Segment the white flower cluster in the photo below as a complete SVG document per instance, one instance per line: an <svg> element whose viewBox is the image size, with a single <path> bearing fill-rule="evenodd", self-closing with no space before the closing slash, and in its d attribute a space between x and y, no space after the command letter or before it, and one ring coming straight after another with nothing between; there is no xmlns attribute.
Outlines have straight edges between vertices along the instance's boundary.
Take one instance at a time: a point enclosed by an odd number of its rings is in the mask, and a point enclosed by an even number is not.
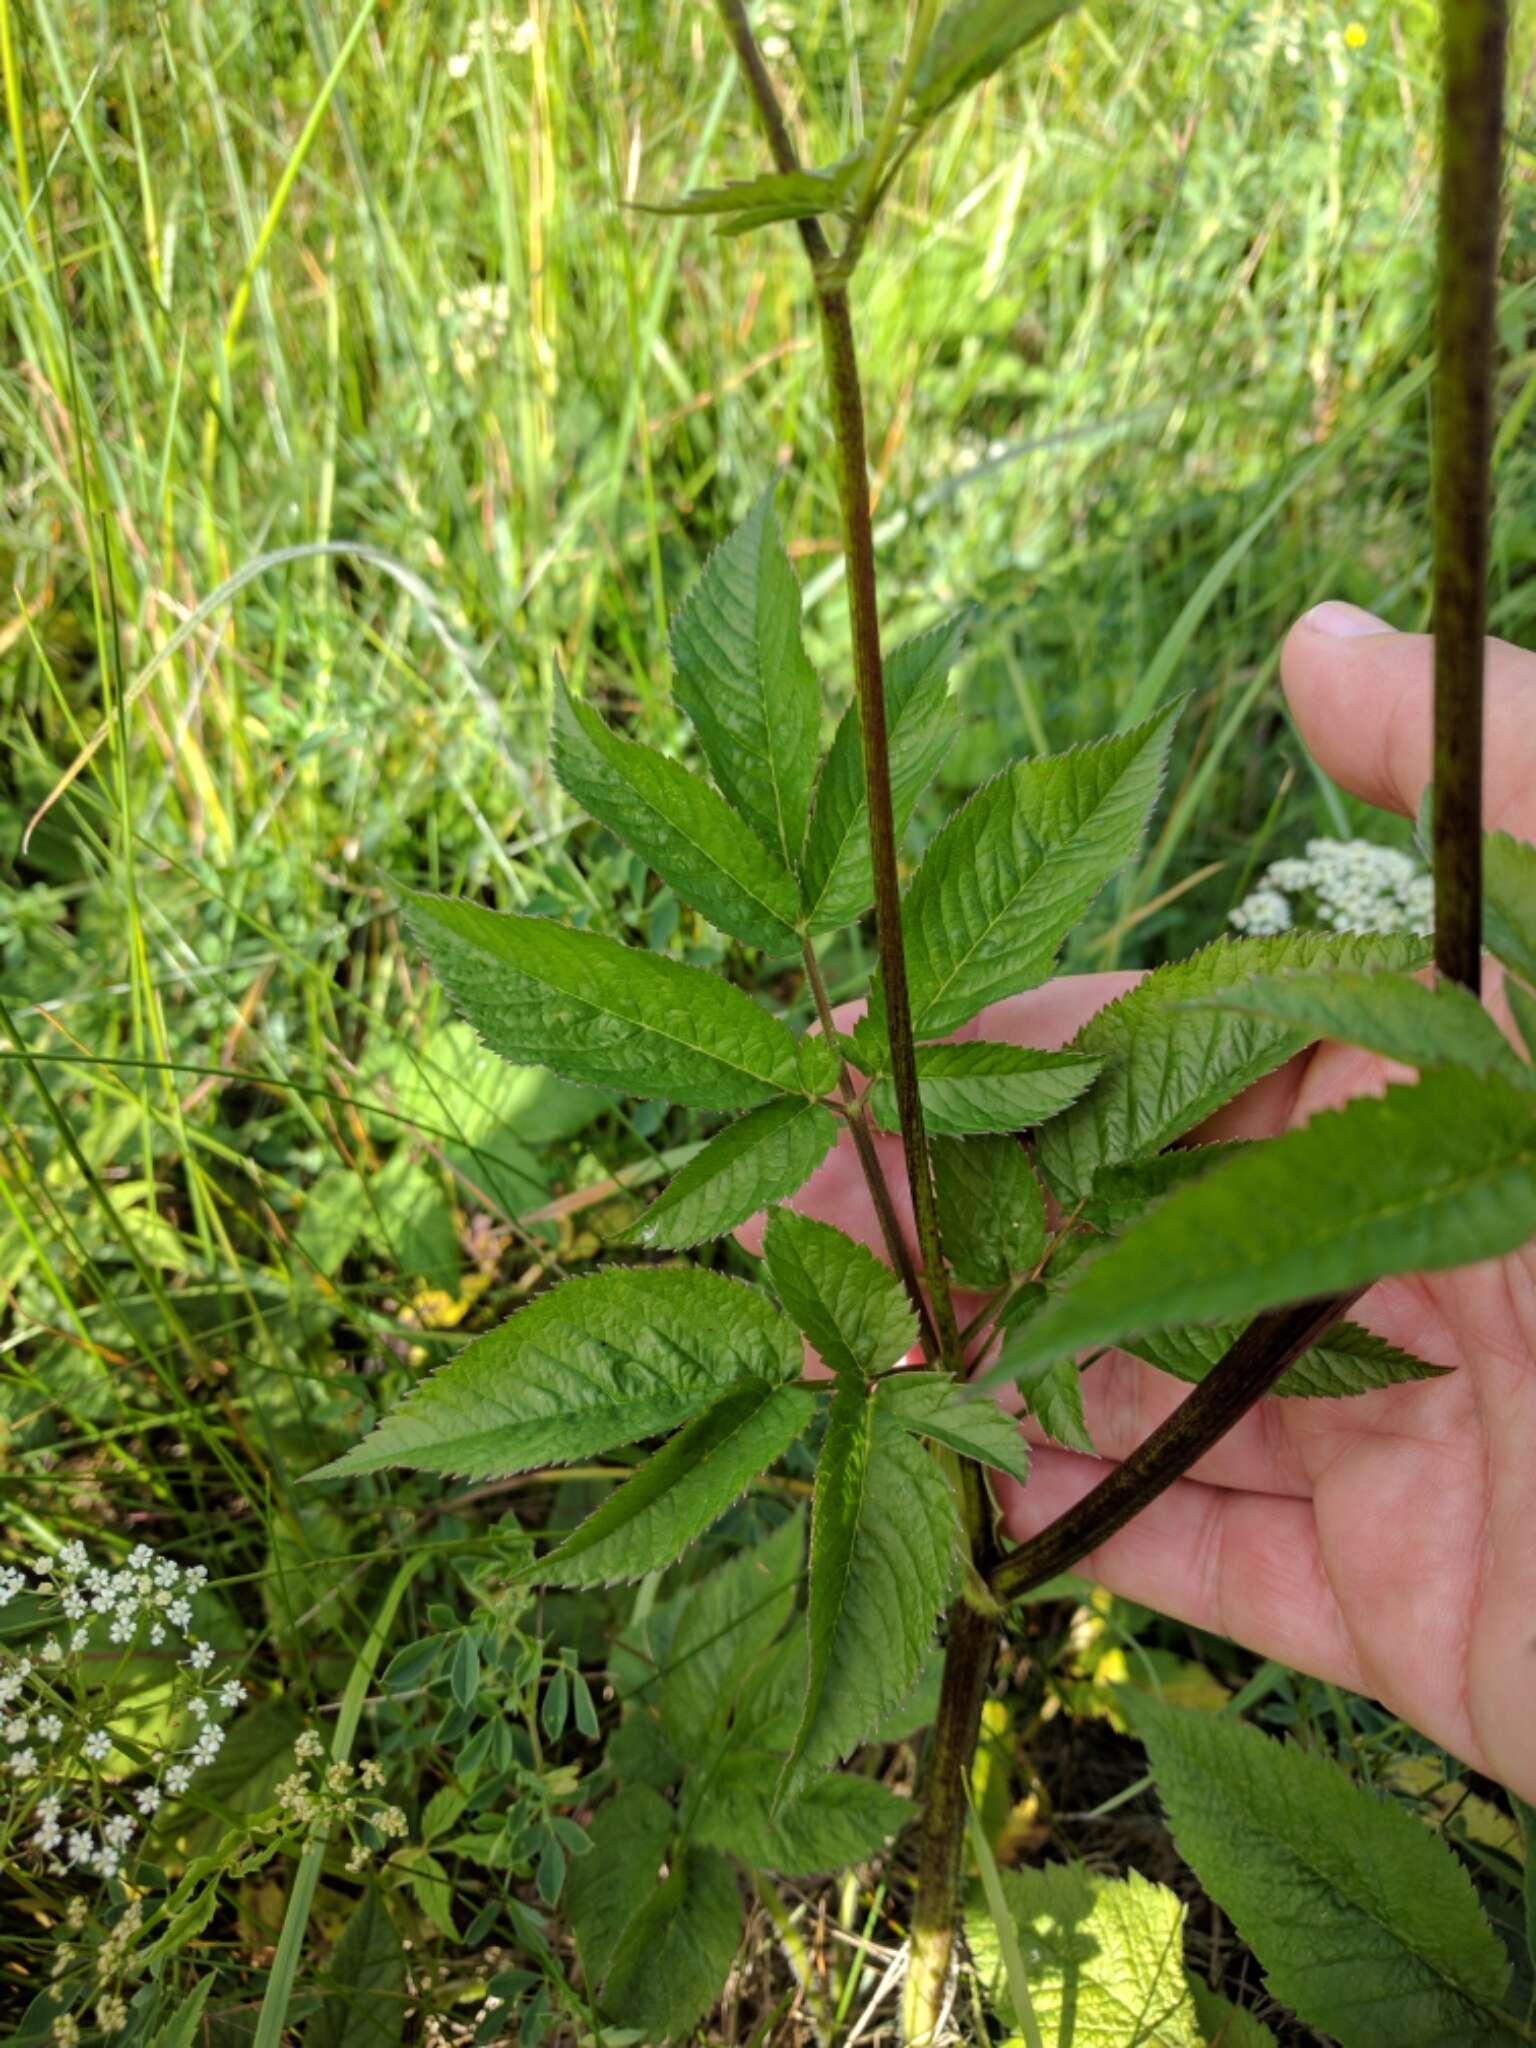
<svg viewBox="0 0 1536 2048"><path fill-rule="evenodd" d="M537 35L536 25L531 17L515 22L505 12L495 12L486 20L478 15L467 24L463 49L450 55L446 63L450 78L461 80L469 74L483 50L517 56L525 55L532 49Z"/></svg>
<svg viewBox="0 0 1536 2048"><path fill-rule="evenodd" d="M185 1793L196 1771L215 1760L226 1740L223 1722L245 1697L239 1680L211 1678L213 1647L192 1635L193 1599L208 1580L205 1566L184 1567L140 1544L113 1570L92 1564L83 1544L75 1541L30 1564L43 1638L35 1652L0 1660L0 1767L33 1802L31 1845L50 1871L83 1870L108 1880L119 1875L142 1821L155 1813L165 1797ZM182 1655L170 1704L182 1713L182 1748L153 1754L153 1776L131 1790L131 1808L116 1801L100 1769L114 1753L109 1699L90 1703L78 1666L91 1652L156 1650L174 1642ZM0 1571L0 1607L27 1587L29 1575L9 1566Z"/></svg>
<svg viewBox="0 0 1536 2048"><path fill-rule="evenodd" d="M314 1730L306 1730L294 1741L294 1760L299 1767L276 1788L285 1823L311 1829L345 1826L354 1844L347 1868L353 1875L365 1869L374 1851L356 1835L359 1825L369 1824L385 1842L406 1836L408 1825L405 1813L380 1796L387 1777L382 1765L370 1758L355 1768L346 1760L323 1765L324 1745ZM315 1766L313 1776L304 1766Z"/></svg>
<svg viewBox="0 0 1536 2048"><path fill-rule="evenodd" d="M1318 924L1341 932L1428 934L1433 922L1433 880L1409 854L1360 839L1347 841L1319 838L1308 841L1305 858L1286 858L1270 864L1254 891L1230 913L1230 924L1247 936L1275 935L1299 925Z"/></svg>
<svg viewBox="0 0 1536 2048"><path fill-rule="evenodd" d="M483 367L494 362L504 349L510 325L510 299L506 283L482 283L438 298L436 316L447 339L455 370L464 382L471 382ZM429 368L437 368L441 359L433 351Z"/></svg>

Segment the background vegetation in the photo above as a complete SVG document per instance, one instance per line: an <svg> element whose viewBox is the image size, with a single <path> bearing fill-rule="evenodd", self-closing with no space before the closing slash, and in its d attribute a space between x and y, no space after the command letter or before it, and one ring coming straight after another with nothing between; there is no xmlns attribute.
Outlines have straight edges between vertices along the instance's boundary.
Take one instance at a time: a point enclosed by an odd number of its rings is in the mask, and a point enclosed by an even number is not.
<svg viewBox="0 0 1536 2048"><path fill-rule="evenodd" d="M2 0L9 142L0 192L1 861L1 1517L8 1556L80 1538L107 1563L138 1541L211 1571L204 1630L248 1693L222 1756L155 1840L168 1883L209 1854L208 1913L159 1955L163 1986L123 1986L146 2040L171 1995L211 1977L205 2037L251 2040L291 1890L291 1829L241 1872L306 1723L326 1734L402 1553L423 1558L376 1666L416 1640L442 1651L371 1696L362 1729L410 1826L405 1848L378 1854L410 1969L382 1999L383 2038L497 2040L582 2024L557 1903L620 1702L655 1673L679 1590L782 1512L769 1493L738 1508L696 1563L606 1601L512 1596L524 1528L573 1519L604 1483L589 1471L463 1493L426 1481L299 1487L412 1378L551 1277L591 1262L644 1186L700 1136L699 1121L476 1060L400 936L383 875L558 914L713 961L721 944L554 786L543 742L555 674L671 738L666 621L687 582L777 468L814 651L839 702L847 684L834 499L803 269L789 229L742 244L625 207L760 161L708 8L544 0L527 17L454 4ZM945 760L917 838L1005 758L1097 735L1189 690L1165 824L1148 865L1102 904L1074 965L1151 962L1216 932L1265 860L1361 822L1307 764L1284 721L1274 663L1288 621L1327 594L1421 626L1427 585L1427 337L1432 273L1433 13L1426 0L1197 0L1087 8L913 157L859 296L887 624L902 633L971 601L966 741ZM1140 1667L1213 1701L1230 1691L1448 1816L1505 1899L1517 1841L1453 1769L1376 1710L1069 1587L1027 1611L983 1797L1001 1857L1069 1853L1176 1869L1098 1682ZM901 1859L887 1872L768 1897L711 2040L809 2040L813 2000L880 2040L882 1975L901 1934ZM1510 639L1536 635L1536 301L1528 21L1518 39L1493 622ZM849 146L900 37L900 9L774 3L758 23L820 161ZM36 2018L67 1895L23 1855L27 1811L12 1797L3 2002ZM360 1892L340 1861L324 1872L288 2018L323 2043L333 1939ZM152 1657L101 1673L154 1741L164 1682ZM1244 1958L1212 1907L1190 1921L1214 1980L1242 1989ZM775 1002L800 1000L794 961L738 963ZM477 1813L513 1816L500 1860L463 1843ZM914 1751L898 1742L869 1764L908 1790ZM1058 1718L1061 1702L1100 1705L1087 1733Z"/></svg>

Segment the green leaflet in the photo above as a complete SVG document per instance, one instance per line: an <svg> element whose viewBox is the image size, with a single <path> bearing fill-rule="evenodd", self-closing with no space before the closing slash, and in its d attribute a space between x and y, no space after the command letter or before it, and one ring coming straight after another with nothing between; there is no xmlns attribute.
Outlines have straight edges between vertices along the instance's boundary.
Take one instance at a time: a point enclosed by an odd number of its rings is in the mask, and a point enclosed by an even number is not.
<svg viewBox="0 0 1536 2048"><path fill-rule="evenodd" d="M679 763L642 744L613 734L592 709L573 700L562 682L557 687L552 735L552 762L561 783L595 818L607 825L686 900L725 933L776 952L797 950L798 894L793 877L750 828L710 786Z"/></svg>
<svg viewBox="0 0 1536 2048"><path fill-rule="evenodd" d="M882 1261L834 1227L781 1207L770 1212L764 1242L764 1256L777 1296L826 1364L836 1372L861 1376L895 1365L917 1341L917 1322L901 1283Z"/></svg>
<svg viewBox="0 0 1536 2048"><path fill-rule="evenodd" d="M939 17L916 71L906 109L907 118L915 124L928 122L961 95L997 70L1009 57L1042 34L1075 6L1077 0L959 0Z"/></svg>
<svg viewBox="0 0 1536 2048"><path fill-rule="evenodd" d="M405 1955L377 1885L370 1885L349 1915L327 1969L325 1995L304 2030L304 2048L397 2048L402 2039L406 2002Z"/></svg>
<svg viewBox="0 0 1536 2048"><path fill-rule="evenodd" d="M152 2048L196 2048L204 2008L215 1981L211 1974L202 1978L187 1997L179 2003L175 2011L153 2037Z"/></svg>
<svg viewBox="0 0 1536 2048"><path fill-rule="evenodd" d="M1261 939L1221 938L1187 959L1158 969L1083 1025L1072 1048L1102 1056L1104 1067L1086 1096L1040 1132L1037 1157L1050 1185L1065 1200L1086 1193L1101 1165L1146 1158L1190 1130L1233 1096L1304 1048L1310 1035L1304 1027L1229 1012L1219 1015L1191 1006L1241 987L1251 979L1289 969L1411 967L1426 959L1429 942L1411 937L1302 932Z"/></svg>
<svg viewBox="0 0 1536 2048"><path fill-rule="evenodd" d="M1032 1270L1044 1254L1048 1235L1043 1193L1023 1146L1012 1136L932 1139L931 1146L937 1204L945 1255L958 1284L987 1290L1005 1285L1012 1277Z"/></svg>
<svg viewBox="0 0 1536 2048"><path fill-rule="evenodd" d="M859 1380L843 1376L833 1396L817 1474L813 1508L807 1629L810 1664L802 1717L780 1784L781 1797L794 1799L821 1773L856 1747L910 1688L928 1653L936 1620L951 1582L959 1524L948 1481L933 1458L882 1413Z"/></svg>
<svg viewBox="0 0 1536 2048"><path fill-rule="evenodd" d="M843 716L821 770L801 868L801 886L811 933L837 930L862 914L874 897L858 710L853 703ZM952 735L947 676L962 646L969 614L962 612L897 648L886 660L884 673L894 830L898 842Z"/></svg>
<svg viewBox="0 0 1536 2048"><path fill-rule="evenodd" d="M1283 1397L1337 1397L1357 1395L1390 1385L1441 1377L1445 1369L1428 1364L1347 1320L1335 1326L1288 1369L1271 1391ZM1133 1354L1186 1382L1199 1383L1248 1326L1245 1318L1212 1326L1193 1325L1134 1337L1125 1345Z"/></svg>
<svg viewBox="0 0 1536 2048"><path fill-rule="evenodd" d="M1536 1085L1536 1080L1485 1009L1464 988L1446 981L1430 987L1405 974L1335 971L1261 976L1227 990L1203 1007L1242 1011L1306 1033L1309 1038L1325 1038L1358 1046L1415 1068L1450 1062L1476 1071L1498 1071L1518 1085Z"/></svg>
<svg viewBox="0 0 1536 2048"><path fill-rule="evenodd" d="M547 919L492 911L468 902L407 892L401 896L413 932L459 1008L492 1050L518 1063L540 1062L573 1079L704 1108L746 1108L779 1093L825 1092L836 1084L836 1055L818 1039L797 1039L747 995L714 975Z"/></svg>
<svg viewBox="0 0 1536 2048"><path fill-rule="evenodd" d="M901 1373L880 1382L875 1395L877 1412L913 1435L923 1436L1024 1482L1028 1478L1029 1452L1015 1418L1005 1414L988 1395L975 1396L944 1373Z"/></svg>
<svg viewBox="0 0 1536 2048"><path fill-rule="evenodd" d="M1484 835L1484 907L1486 943L1496 956L1529 984L1536 984L1536 847L1501 831Z"/></svg>
<svg viewBox="0 0 1536 2048"><path fill-rule="evenodd" d="M1389 1274L1448 1268L1512 1251L1536 1233L1536 1102L1498 1077L1448 1067L1427 1070L1416 1086L1390 1088L1382 1099L1362 1098L1251 1149L1164 1200L1117 1242L1077 1266L1060 1295L1018 1332L1003 1355L1012 1370L1178 1324L1219 1319L1353 1288Z"/></svg>
<svg viewBox="0 0 1536 2048"><path fill-rule="evenodd" d="M763 1664L773 1643L789 1620L804 1567L804 1518L797 1510L769 1537L709 1575L693 1592L673 1637L660 1690L661 1729L671 1747L684 1756L701 1754L720 1725L735 1712L739 1695Z"/></svg>
<svg viewBox="0 0 1536 2048"><path fill-rule="evenodd" d="M757 1289L701 1269L613 1269L563 1282L475 1340L398 1404L361 1443L321 1471L327 1476L403 1465L478 1478L498 1477L586 1456L681 1425L741 1380L787 1381L799 1377L803 1353L794 1329Z"/></svg>
<svg viewBox="0 0 1536 2048"><path fill-rule="evenodd" d="M914 1031L924 1039L950 1033L988 1003L1035 985L1051 973L1059 946L1104 884L1133 855L1159 790L1176 708L1169 706L1132 731L1055 756L1017 763L986 783L935 837L903 903L903 923ZM872 998L872 1015L884 1008L878 984Z"/></svg>
<svg viewBox="0 0 1536 2048"><path fill-rule="evenodd" d="M1078 1865L1007 1870L997 1873L1024 1963L1031 2001L1044 2041L1094 2048L1202 2048L1208 2038L1200 2027L1183 1962L1183 1904L1174 1892L1133 1872L1124 1879L1097 1878ZM1017 2023L996 1925L978 1892L968 1906L966 1931L989 1998L1005 2019Z"/></svg>
<svg viewBox="0 0 1536 2048"><path fill-rule="evenodd" d="M800 595L792 568L781 543L770 492L761 497L742 525L717 549L677 615L672 635L676 699L693 722L718 787L785 865L793 868L805 835L819 724L819 690L800 637Z"/></svg>
<svg viewBox="0 0 1536 2048"><path fill-rule="evenodd" d="M736 1878L729 1862L714 1850L691 1846L682 1850L665 1880L656 1887L626 1928L609 1970L603 1996L604 2009L626 2027L639 2028L646 2043L688 2034L718 1995L733 1962L741 1930L741 1902Z"/></svg>
<svg viewBox="0 0 1536 2048"><path fill-rule="evenodd" d="M1082 1209L1082 1219L1094 1230L1116 1234L1141 1216L1144 1211L1178 1187L1195 1181L1245 1148L1245 1141L1226 1142L1179 1147L1144 1160L1099 1167L1094 1174L1091 1192Z"/></svg>
<svg viewBox="0 0 1536 2048"><path fill-rule="evenodd" d="M996 1132L1012 1132L1034 1127L1067 1108L1087 1088L1099 1069L1100 1060L1074 1052L1044 1052L1026 1047L980 1041L922 1045L916 1049L920 1091L927 1128L936 1135L960 1136ZM882 1130L899 1130L893 1086L888 1080L878 1080L869 1093L869 1109Z"/></svg>
<svg viewBox="0 0 1536 2048"><path fill-rule="evenodd" d="M800 168L787 172L768 172L749 179L727 181L722 187L694 189L678 200L637 205L637 210L663 215L719 216L718 234L733 237L776 222L798 220L820 214L845 212L859 193L871 150L866 142L825 168Z"/></svg>
<svg viewBox="0 0 1536 2048"><path fill-rule="evenodd" d="M675 1817L667 1802L649 1786L633 1783L603 1804L588 1827L593 1852L572 1863L563 1899L589 1986L598 1987L605 1978L627 1927L656 1892L660 1867L667 1853Z"/></svg>
<svg viewBox="0 0 1536 2048"><path fill-rule="evenodd" d="M1505 978L1503 991L1514 1021L1528 1054L1536 1061L1536 997L1511 975Z"/></svg>
<svg viewBox="0 0 1536 2048"><path fill-rule="evenodd" d="M1096 1455L1096 1448L1087 1429L1079 1369L1070 1357L1028 1366L1013 1366L1005 1346L995 1375L1012 1379L1024 1399L1029 1412L1054 1441L1084 1455Z"/></svg>
<svg viewBox="0 0 1536 2048"><path fill-rule="evenodd" d="M874 1779L834 1771L818 1778L799 1799L774 1807L781 1759L767 1754L738 1751L725 1754L700 1775L698 1791L686 1808L693 1840L729 1853L747 1863L788 1876L810 1876L864 1862L879 1852L912 1816L913 1804Z"/></svg>
<svg viewBox="0 0 1536 2048"><path fill-rule="evenodd" d="M1202 2029L1201 2040L1212 2044L1212 2048L1279 2048L1273 2031L1248 2010L1233 2003L1208 1985L1196 1974L1189 1977L1189 1988L1197 2016Z"/></svg>
<svg viewBox="0 0 1536 2048"><path fill-rule="evenodd" d="M1276 1742L1231 1717L1175 1707L1124 1687L1117 1701L1146 1748L1179 1850L1258 1956L1274 1995L1313 2027L1355 2048L1512 2048L1519 2035L1499 2008L1509 1976L1508 1958L1478 1906L1470 1879L1449 1848L1400 1807L1352 1783L1335 1764L1292 1744Z"/></svg>
<svg viewBox="0 0 1536 2048"><path fill-rule="evenodd" d="M725 1233L761 1209L795 1192L818 1166L836 1140L839 1124L828 1110L800 1096L784 1096L758 1107L714 1136L674 1177L665 1192L622 1235L621 1240L659 1248L684 1248Z"/></svg>
<svg viewBox="0 0 1536 2048"><path fill-rule="evenodd" d="M671 1563L738 1499L753 1478L774 1462L807 1427L815 1411L816 1397L803 1388L750 1380L733 1389L664 1445L529 1574L543 1584L591 1586L636 1578Z"/></svg>

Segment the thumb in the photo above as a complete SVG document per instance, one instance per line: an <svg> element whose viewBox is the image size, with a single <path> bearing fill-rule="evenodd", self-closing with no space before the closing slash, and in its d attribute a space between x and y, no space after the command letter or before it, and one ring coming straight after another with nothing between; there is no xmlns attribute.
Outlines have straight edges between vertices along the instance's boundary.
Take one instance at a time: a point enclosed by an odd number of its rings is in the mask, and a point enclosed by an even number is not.
<svg viewBox="0 0 1536 2048"><path fill-rule="evenodd" d="M1433 642L1429 636L1398 633L1371 614L1349 604L1328 601L1305 614L1290 631L1282 650L1281 671L1286 696L1303 740L1316 762L1347 790L1380 807L1414 817L1433 773ZM1494 638L1486 642L1484 805L1487 824L1536 840L1536 655Z"/></svg>

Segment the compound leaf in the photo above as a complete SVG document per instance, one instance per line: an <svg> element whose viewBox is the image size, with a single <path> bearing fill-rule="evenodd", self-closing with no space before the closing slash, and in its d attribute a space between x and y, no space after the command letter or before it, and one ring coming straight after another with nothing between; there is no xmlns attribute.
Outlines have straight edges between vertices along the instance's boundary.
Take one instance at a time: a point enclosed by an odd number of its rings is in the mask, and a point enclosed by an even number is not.
<svg viewBox="0 0 1536 2048"><path fill-rule="evenodd" d="M912 1803L871 1778L833 1771L819 1778L798 1798L774 1807L781 1760L768 1754L738 1751L725 1754L701 1778L697 1798L691 1806L692 1838L756 1866L794 1877L807 1877L861 1863L878 1853L912 1816Z"/></svg>
<svg viewBox="0 0 1536 2048"><path fill-rule="evenodd" d="M496 912L465 901L405 892L402 898L411 928L456 1004L492 1050L517 1063L543 1062L569 1078L704 1108L746 1108L779 1093L820 1093L836 1084L835 1054L820 1039L799 1039L745 994L713 974L540 917Z"/></svg>
<svg viewBox="0 0 1536 2048"><path fill-rule="evenodd" d="M1100 1060L1074 1052L1046 1052L1027 1047L980 1041L921 1045L916 1050L920 1092L927 1128L936 1135L960 1136L1030 1129L1069 1107L1095 1079ZM889 1080L877 1080L868 1097L870 1112L882 1129L899 1130L894 1090ZM862 1052L865 1042L854 1039Z"/></svg>
<svg viewBox="0 0 1536 2048"><path fill-rule="evenodd" d="M1321 1341L1308 1349L1282 1376L1271 1391L1276 1396L1333 1398L1357 1395L1391 1385L1442 1377L1445 1369L1432 1365L1346 1320L1334 1326ZM1208 1326L1194 1325L1137 1336L1127 1341L1126 1350L1189 1384L1200 1382L1248 1326L1244 1319Z"/></svg>
<svg viewBox="0 0 1536 2048"><path fill-rule="evenodd" d="M794 866L805 835L819 724L819 686L800 637L800 591L778 533L771 493L764 493L740 528L715 551L676 617L672 635L676 699L692 720L717 785L786 866Z"/></svg>
<svg viewBox="0 0 1536 2048"><path fill-rule="evenodd" d="M801 1720L781 1782L781 1796L795 1799L813 1779L856 1747L909 1690L924 1663L952 1576L958 1520L949 1483L932 1456L882 1413L858 1379L841 1378L833 1396L813 1500L807 1635L809 1647L808 1681Z"/></svg>
<svg viewBox="0 0 1536 2048"><path fill-rule="evenodd" d="M1072 1108L1043 1129L1037 1142L1039 1162L1055 1192L1071 1200L1087 1192L1096 1170L1107 1164L1144 1159L1182 1135L1247 1086L1304 1048L1310 1037L1304 1026L1230 1012L1218 1014L1191 1005L1239 988L1251 979L1293 969L1414 966L1427 956L1427 942L1413 937L1302 932L1258 939L1222 938L1182 961L1158 969L1083 1025L1072 1049L1101 1056L1104 1067L1090 1090Z"/></svg>
<svg viewBox="0 0 1536 2048"><path fill-rule="evenodd" d="M716 216L719 235L737 236L765 225L846 211L858 194L870 153L867 143L862 145L829 166L797 168L787 172L766 172L749 179L727 181L723 186L694 189L678 200L640 205L639 210L666 216Z"/></svg>
<svg viewBox="0 0 1536 2048"><path fill-rule="evenodd" d="M881 1381L875 1395L877 1411L913 1435L922 1436L1022 1481L1028 1478L1029 1450L1014 1418L1006 1414L988 1395L977 1396L943 1373L902 1373Z"/></svg>
<svg viewBox="0 0 1536 2048"><path fill-rule="evenodd" d="M801 870L801 884L811 933L837 930L862 914L874 897L858 708L855 702L845 712L821 770ZM962 612L900 646L886 660L884 674L894 830L899 842L917 801L935 771L950 736L947 675L963 644L968 614Z"/></svg>
<svg viewBox="0 0 1536 2048"><path fill-rule="evenodd" d="M688 2034L718 1995L733 1962L741 1931L741 1901L732 1865L715 1850L691 1845L682 1851L665 1879L633 1916L615 1952L603 1992L603 2008L626 2027L638 2028L647 2043Z"/></svg>
<svg viewBox="0 0 1536 2048"><path fill-rule="evenodd" d="M860 1376L882 1370L900 1360L917 1340L917 1321L900 1281L875 1254L834 1227L784 1208L775 1208L769 1217L764 1240L764 1255L777 1296L826 1364L836 1372Z"/></svg>
<svg viewBox="0 0 1536 2048"><path fill-rule="evenodd" d="M673 1178L665 1192L623 1233L623 1240L657 1248L683 1248L724 1234L761 1209L795 1192L810 1176L836 1140L839 1126L829 1110L800 1096L784 1096L756 1108L711 1138Z"/></svg>
<svg viewBox="0 0 1536 2048"><path fill-rule="evenodd" d="M1010 1278L1034 1268L1046 1249L1047 1229L1043 1192L1023 1146L1011 1135L966 1138L934 1138L931 1145L937 1205L945 1254L957 1283L984 1290L1004 1286Z"/></svg>
<svg viewBox="0 0 1536 2048"><path fill-rule="evenodd" d="M587 1982L595 1988L605 1977L627 1928L655 1893L676 1817L664 1798L649 1786L637 1782L622 1789L600 1808L588 1827L593 1852L576 1860L569 1871L563 1903L576 1940Z"/></svg>
<svg viewBox="0 0 1536 2048"><path fill-rule="evenodd" d="M1037 984L1051 973L1060 944L1103 886L1134 853L1160 786L1176 707L1169 706L1132 731L1063 754L1016 763L985 784L936 836L904 899L903 922L914 1029L919 1037L936 1037L955 1030L988 1003ZM872 1010L882 1008L878 986Z"/></svg>
<svg viewBox="0 0 1536 2048"><path fill-rule="evenodd" d="M697 1268L608 1270L561 1283L479 1338L410 1393L362 1442L324 1469L326 1476L402 1465L477 1478L498 1477L575 1459L674 1428L708 1407L740 1380L783 1382L798 1378L804 1357L796 1332L757 1288Z"/></svg>
<svg viewBox="0 0 1536 2048"><path fill-rule="evenodd" d="M1207 1322L1354 1288L1390 1274L1448 1268L1511 1252L1536 1233L1536 1100L1498 1077L1444 1067L1426 1070L1416 1086L1392 1086L1382 1098L1358 1098L1270 1141L1252 1147L1161 1202L1119 1240L1074 1268L1062 1292L1013 1336L999 1364L1016 1369L1188 1322Z"/></svg>
<svg viewBox="0 0 1536 2048"><path fill-rule="evenodd" d="M614 734L591 708L572 699L562 682L557 689L552 736L552 759L557 776L570 794L645 860L684 899L724 932L772 951L797 950L798 894L790 871L712 787L681 764L643 744Z"/></svg>
<svg viewBox="0 0 1536 2048"><path fill-rule="evenodd" d="M735 1387L656 1452L529 1575L546 1584L591 1586L632 1579L670 1564L738 1499L753 1479L776 1460L807 1427L815 1412L816 1397L804 1388L754 1380Z"/></svg>
<svg viewBox="0 0 1536 2048"><path fill-rule="evenodd" d="M1356 2048L1445 2048L1462 2041L1511 2048L1520 2035L1500 2007L1509 1975L1509 1959L1479 1907L1470 1879L1449 1848L1401 1807L1352 1783L1333 1762L1293 1744L1276 1742L1232 1717L1176 1707L1126 1688L1117 1695L1125 1716L1146 1747L1177 1847L1263 1964L1272 1994L1313 2027Z"/></svg>
<svg viewBox="0 0 1536 2048"><path fill-rule="evenodd" d="M797 1588L804 1571L804 1517L797 1511L766 1539L709 1575L692 1594L673 1636L660 1689L661 1726L668 1743L683 1756L703 1752L712 1733L735 1711L742 1689L759 1668L791 1615Z"/></svg>
<svg viewBox="0 0 1536 2048"><path fill-rule="evenodd" d="M928 122L968 90L995 72L1009 57L1040 36L1076 5L1076 0L959 0L939 18L915 72L906 117L915 124Z"/></svg>

